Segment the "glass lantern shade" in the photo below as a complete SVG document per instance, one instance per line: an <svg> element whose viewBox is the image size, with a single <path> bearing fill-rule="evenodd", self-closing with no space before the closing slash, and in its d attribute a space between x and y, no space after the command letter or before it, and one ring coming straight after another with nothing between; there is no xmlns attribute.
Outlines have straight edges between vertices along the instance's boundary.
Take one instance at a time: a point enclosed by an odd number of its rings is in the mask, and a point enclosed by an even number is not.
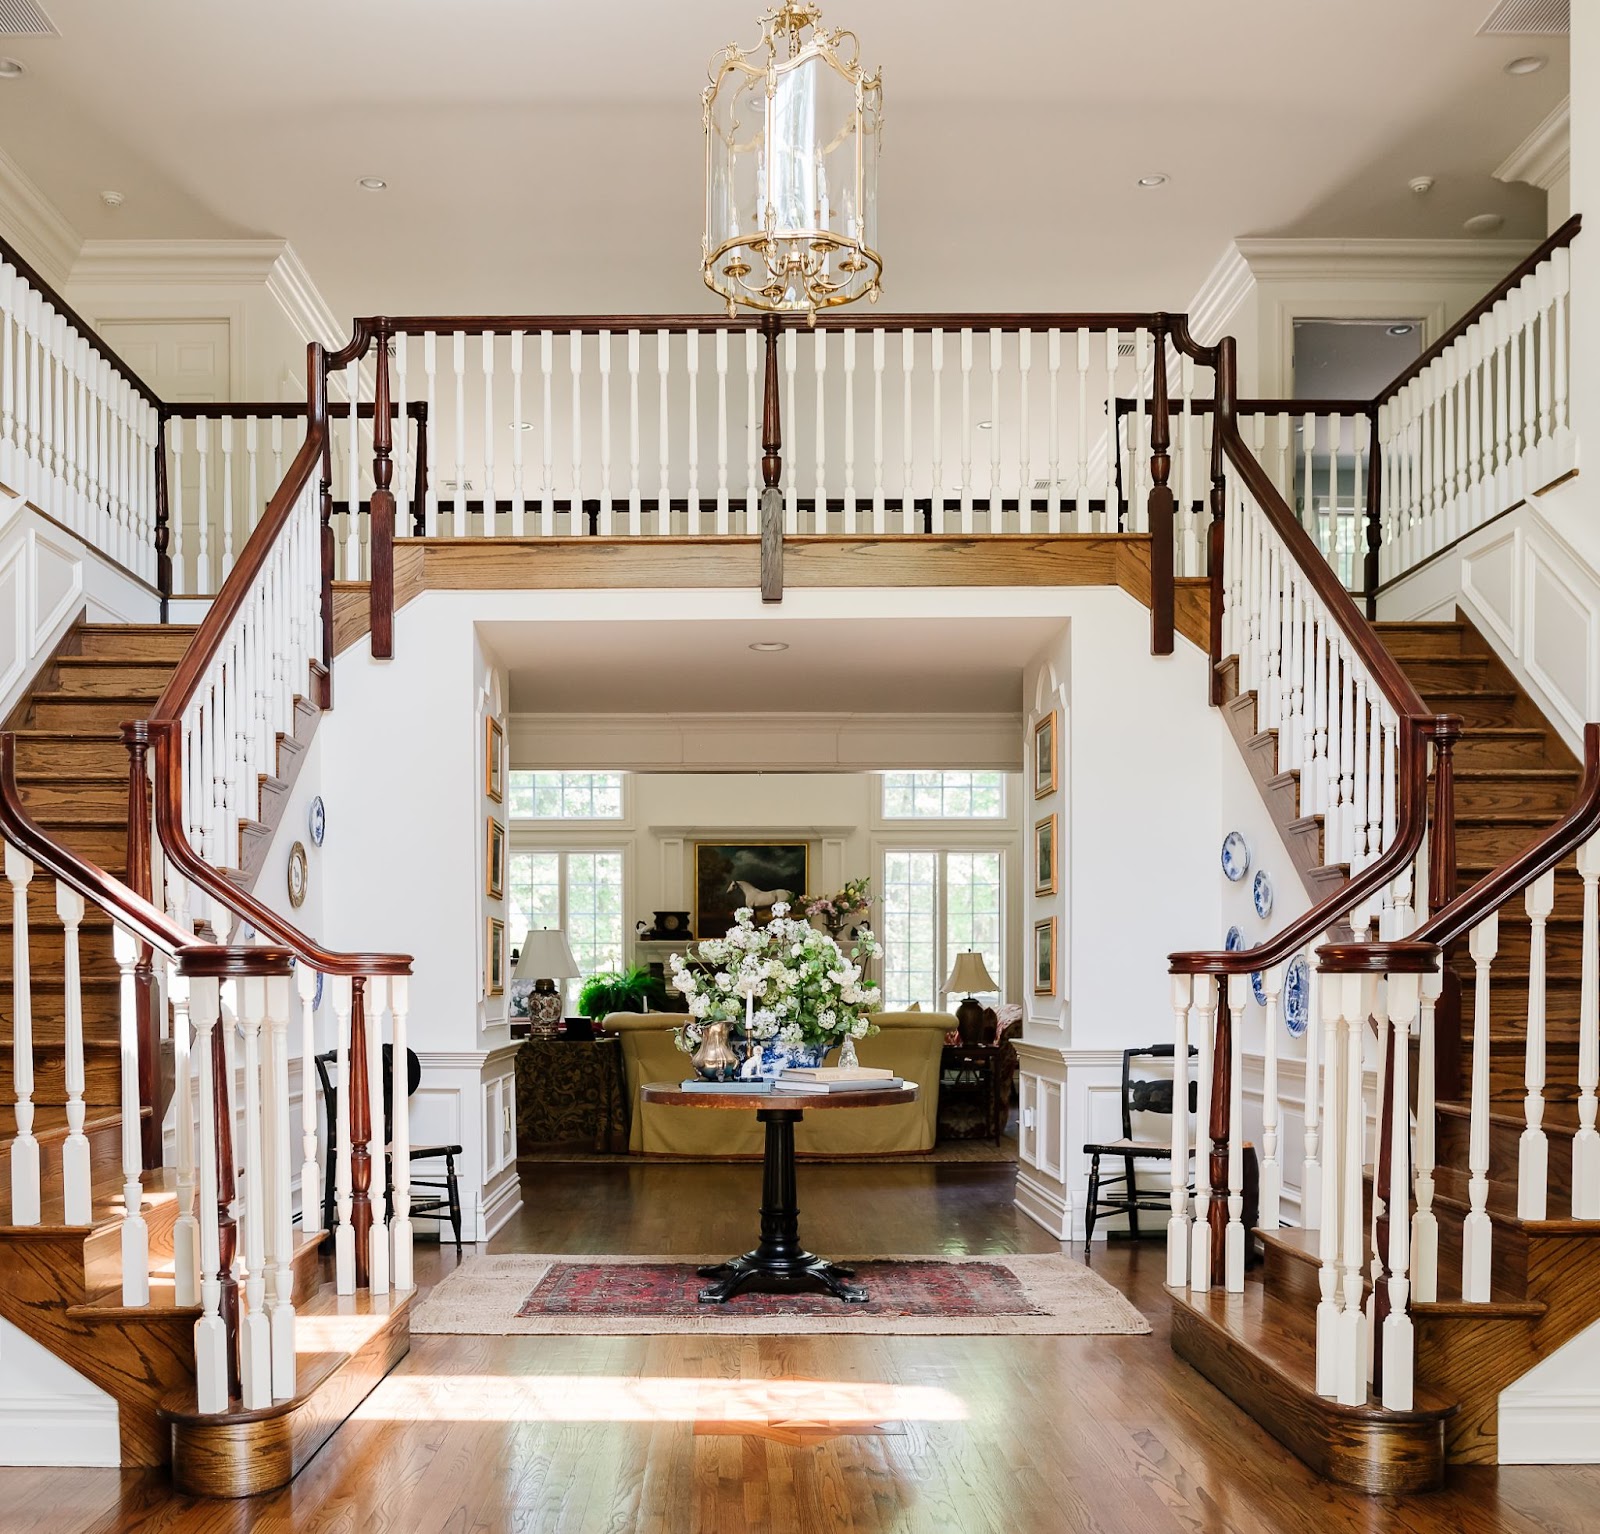
<svg viewBox="0 0 1600 1534"><path fill-rule="evenodd" d="M706 230L703 245L704 280L727 301L730 316L740 305L768 312L810 313L879 294L883 264L876 247L878 153L881 133L881 87L878 75L862 75L852 33L817 28L815 6L791 4L764 17L764 56L750 57L732 45L714 62L704 101L707 162Z"/></svg>

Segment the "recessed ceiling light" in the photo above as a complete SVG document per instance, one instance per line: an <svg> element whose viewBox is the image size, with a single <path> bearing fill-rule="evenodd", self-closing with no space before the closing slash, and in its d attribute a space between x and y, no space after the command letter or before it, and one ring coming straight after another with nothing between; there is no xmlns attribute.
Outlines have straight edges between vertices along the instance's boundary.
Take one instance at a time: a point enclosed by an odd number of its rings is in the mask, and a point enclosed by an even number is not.
<svg viewBox="0 0 1600 1534"><path fill-rule="evenodd" d="M1505 73L1516 76L1535 73L1543 69L1549 60L1544 55L1529 55L1516 58L1503 65Z"/></svg>
<svg viewBox="0 0 1600 1534"><path fill-rule="evenodd" d="M752 643L747 647L751 650L760 653L778 653L789 649L788 643L779 641L762 641Z"/></svg>
<svg viewBox="0 0 1600 1534"><path fill-rule="evenodd" d="M384 191L387 187L387 183L384 179L373 176L359 178L357 185L361 188L373 192Z"/></svg>
<svg viewBox="0 0 1600 1534"><path fill-rule="evenodd" d="M1413 332L1414 326L1410 324L1397 324L1387 327L1386 333L1391 336L1398 337L1409 335Z"/></svg>
<svg viewBox="0 0 1600 1534"><path fill-rule="evenodd" d="M1166 173L1152 173L1138 178L1136 184L1139 188L1155 188L1167 184L1170 178Z"/></svg>
<svg viewBox="0 0 1600 1534"><path fill-rule="evenodd" d="M1468 218L1463 225L1465 231L1475 234L1485 234L1492 233L1500 229L1505 221L1503 215L1496 213L1482 213Z"/></svg>
<svg viewBox="0 0 1600 1534"><path fill-rule="evenodd" d="M19 60L10 57L0 58L0 79L17 79L26 73L26 66Z"/></svg>

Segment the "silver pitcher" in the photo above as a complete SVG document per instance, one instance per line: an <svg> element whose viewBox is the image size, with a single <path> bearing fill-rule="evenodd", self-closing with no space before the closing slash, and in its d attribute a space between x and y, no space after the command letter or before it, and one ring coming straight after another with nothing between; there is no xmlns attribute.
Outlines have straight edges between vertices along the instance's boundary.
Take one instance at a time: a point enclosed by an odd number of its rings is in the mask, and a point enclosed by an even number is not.
<svg viewBox="0 0 1600 1534"><path fill-rule="evenodd" d="M730 1041L729 1024L723 1021L708 1021L702 1025L701 1043L691 1056L691 1062L701 1077L713 1081L730 1081L738 1074L739 1058Z"/></svg>

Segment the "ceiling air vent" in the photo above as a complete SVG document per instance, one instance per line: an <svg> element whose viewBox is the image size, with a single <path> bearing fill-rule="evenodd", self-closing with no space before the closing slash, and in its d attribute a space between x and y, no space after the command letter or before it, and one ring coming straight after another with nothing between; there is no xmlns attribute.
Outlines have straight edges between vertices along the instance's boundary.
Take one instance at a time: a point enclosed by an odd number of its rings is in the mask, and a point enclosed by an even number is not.
<svg viewBox="0 0 1600 1534"><path fill-rule="evenodd" d="M61 36L59 30L43 10L31 0L0 0L0 35L13 36Z"/></svg>
<svg viewBox="0 0 1600 1534"><path fill-rule="evenodd" d="M1477 31L1479 35L1564 36L1570 32L1570 0L1500 0Z"/></svg>

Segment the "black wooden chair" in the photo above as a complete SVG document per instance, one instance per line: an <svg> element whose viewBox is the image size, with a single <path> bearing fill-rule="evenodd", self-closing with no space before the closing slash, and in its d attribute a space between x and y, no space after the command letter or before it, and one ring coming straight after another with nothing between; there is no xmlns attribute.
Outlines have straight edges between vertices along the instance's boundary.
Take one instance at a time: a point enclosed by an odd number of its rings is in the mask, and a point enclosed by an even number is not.
<svg viewBox="0 0 1600 1534"><path fill-rule="evenodd" d="M411 1147L410 1163L444 1160L442 1175L411 1178L411 1217L428 1219L451 1225L458 1257L462 1247L462 1215L455 1158L463 1153L461 1145L427 1145ZM337 1055L331 1051L314 1057L323 1094L327 1132L327 1149L323 1209L323 1229L332 1231L336 1224L335 1166L337 1139L337 1091L330 1074ZM392 1128L393 1079L393 1046L382 1045L382 1084L385 1130ZM407 1098L412 1097L420 1084L421 1068L416 1053L407 1049ZM392 1147L385 1146L386 1219L392 1217L393 1188Z"/></svg>
<svg viewBox="0 0 1600 1534"><path fill-rule="evenodd" d="M1132 1078L1134 1060L1173 1060L1175 1045L1165 1044L1124 1050L1121 1080L1121 1138L1110 1142L1084 1144L1084 1153L1091 1157L1084 1225L1086 1258L1089 1253L1095 1224L1102 1215L1127 1214L1131 1238L1140 1237L1139 1212L1170 1212L1170 1191L1140 1191L1136 1178L1138 1161L1171 1162L1170 1136L1166 1141L1134 1138L1132 1123L1133 1113L1172 1114L1174 1082L1170 1077L1147 1081ZM1103 1177L1100 1166L1103 1156L1122 1162L1123 1173ZM1191 1076L1188 1085L1188 1111L1195 1111L1198 1082ZM1195 1059L1199 1051L1190 1045L1189 1057Z"/></svg>

